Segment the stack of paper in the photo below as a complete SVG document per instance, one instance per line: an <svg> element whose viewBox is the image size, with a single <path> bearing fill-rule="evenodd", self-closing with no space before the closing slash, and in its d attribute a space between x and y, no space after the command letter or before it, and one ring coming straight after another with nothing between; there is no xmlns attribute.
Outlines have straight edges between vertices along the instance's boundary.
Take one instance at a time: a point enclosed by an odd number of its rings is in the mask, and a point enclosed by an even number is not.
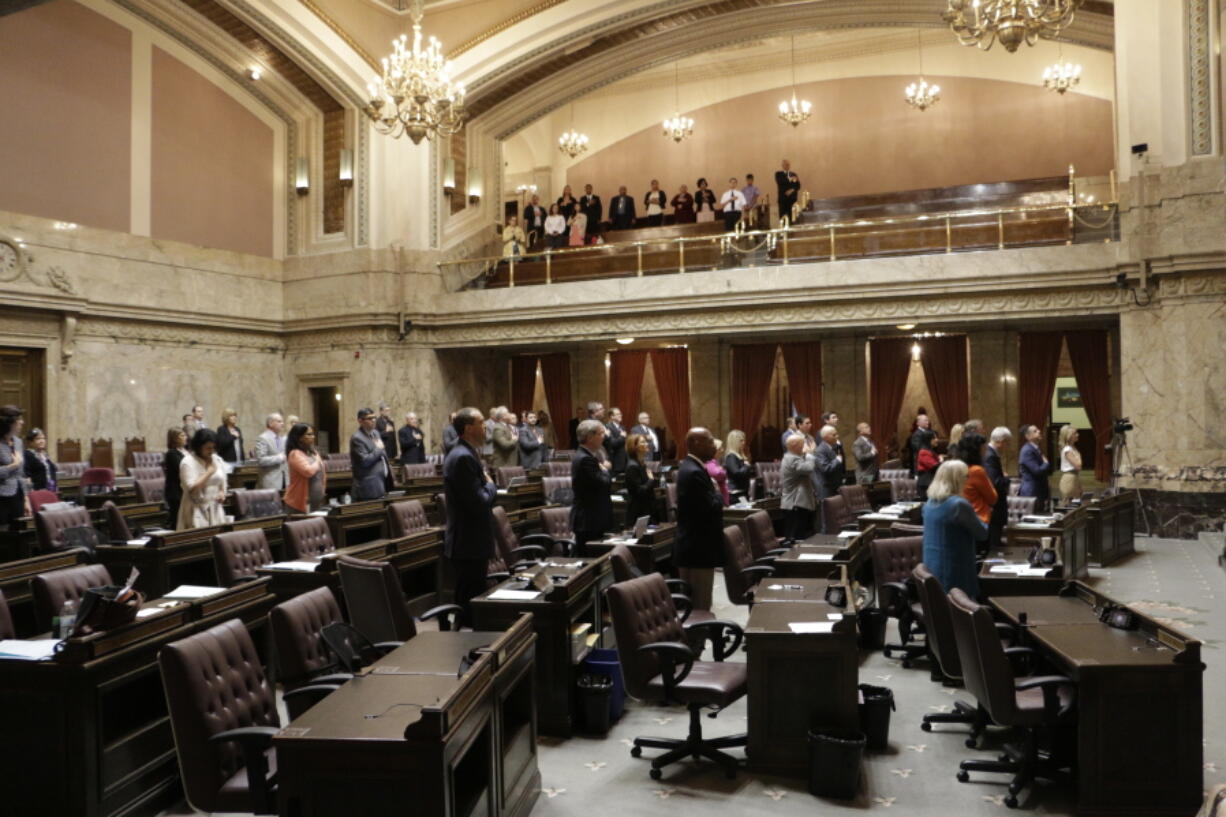
<svg viewBox="0 0 1226 817"><path fill-rule="evenodd" d="M793 622L789 623L789 627L793 633L833 633L834 621L823 621L821 622Z"/></svg>
<svg viewBox="0 0 1226 817"><path fill-rule="evenodd" d="M50 659L54 654L55 645L59 643L58 639L7 640L0 640L0 659L6 659L29 660L33 661Z"/></svg>
<svg viewBox="0 0 1226 817"><path fill-rule="evenodd" d="M541 592L533 590L517 590L502 588L489 594L488 599L493 600L534 600L540 597Z"/></svg>
<svg viewBox="0 0 1226 817"><path fill-rule="evenodd" d="M162 597L166 599L185 600L192 600L204 598L224 592L227 588L219 587L202 586L190 585L180 585Z"/></svg>
<svg viewBox="0 0 1226 817"><path fill-rule="evenodd" d="M319 565L318 562L297 560L293 561L275 562L265 567L276 569L304 572L315 572Z"/></svg>
<svg viewBox="0 0 1226 817"><path fill-rule="evenodd" d="M807 561L833 561L835 553L802 553L798 555L798 560Z"/></svg>

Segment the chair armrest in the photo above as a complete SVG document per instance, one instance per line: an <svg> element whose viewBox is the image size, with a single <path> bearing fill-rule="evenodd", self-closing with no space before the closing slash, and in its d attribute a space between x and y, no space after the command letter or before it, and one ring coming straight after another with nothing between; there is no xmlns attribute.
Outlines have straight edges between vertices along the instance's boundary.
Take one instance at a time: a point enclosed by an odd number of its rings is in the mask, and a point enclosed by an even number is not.
<svg viewBox="0 0 1226 817"><path fill-rule="evenodd" d="M539 547L543 548L547 551L553 547L557 541L553 537L543 533L534 533L518 537L521 547Z"/></svg>
<svg viewBox="0 0 1226 817"><path fill-rule="evenodd" d="M1028 647L1013 646L1004 648L1003 652L1010 664L1015 676L1030 676L1035 668L1038 658L1036 651Z"/></svg>
<svg viewBox="0 0 1226 817"><path fill-rule="evenodd" d="M315 704L342 686L338 684L317 683L297 688L283 693L283 700L289 701L299 697L304 697L311 698Z"/></svg>
<svg viewBox="0 0 1226 817"><path fill-rule="evenodd" d="M543 547L539 545L523 545L510 550L510 554L513 558L520 559L544 559L548 557L548 551Z"/></svg>
<svg viewBox="0 0 1226 817"><path fill-rule="evenodd" d="M849 523L841 526L840 531L859 532L859 528L858 524L854 523Z"/></svg>
<svg viewBox="0 0 1226 817"><path fill-rule="evenodd" d="M995 625L998 636L1003 640L1017 641L1017 629L1011 624L996 621Z"/></svg>
<svg viewBox="0 0 1226 817"><path fill-rule="evenodd" d="M791 549L782 547L773 549L767 551L767 557L778 557L784 555Z"/></svg>
<svg viewBox="0 0 1226 817"><path fill-rule="evenodd" d="M902 582L882 582L879 588L878 607L886 610L888 615L896 618L900 616L904 608L909 607L909 593L907 585Z"/></svg>
<svg viewBox="0 0 1226 817"><path fill-rule="evenodd" d="M1014 646L1012 647L1008 647L1004 649L1004 653L1008 656L1013 655L1021 655L1026 654L1031 655L1035 654L1035 650L1033 648L1020 646Z"/></svg>
<svg viewBox="0 0 1226 817"><path fill-rule="evenodd" d="M372 645L379 655L385 655L398 648L403 646L404 642L398 641L385 641L383 642L377 642Z"/></svg>
<svg viewBox="0 0 1226 817"><path fill-rule="evenodd" d="M346 683L354 677L352 674L344 672L335 672L315 677L309 678L309 684L314 685L324 684L331 685L340 685Z"/></svg>
<svg viewBox="0 0 1226 817"><path fill-rule="evenodd" d="M670 591L674 593L678 593L687 596L692 596L692 589L688 582L677 578L666 579L666 584Z"/></svg>
<svg viewBox="0 0 1226 817"><path fill-rule="evenodd" d="M510 573L505 571L499 571L487 574L487 580L494 584L504 581L510 577Z"/></svg>
<svg viewBox="0 0 1226 817"><path fill-rule="evenodd" d="M754 563L756 565L773 567L777 558L776 556L766 556L761 558L756 559Z"/></svg>
<svg viewBox="0 0 1226 817"><path fill-rule="evenodd" d="M692 601L688 596L678 593L673 593L671 596L675 607L679 614L680 621L684 624L692 612L693 607Z"/></svg>
<svg viewBox="0 0 1226 817"><path fill-rule="evenodd" d="M741 571L742 575L748 582L751 586L755 585L764 578L773 575L774 571L774 567L769 565L756 564L745 568Z"/></svg>
<svg viewBox="0 0 1226 817"><path fill-rule="evenodd" d="M736 652L744 641L744 630L734 622L723 620L709 620L683 625L686 633L696 633L702 636L703 641L711 641L714 661L720 661ZM728 645L731 638L731 646Z"/></svg>
<svg viewBox="0 0 1226 817"><path fill-rule="evenodd" d="M655 642L638 647L638 652L650 652L655 653L660 662L660 671L665 690L666 700L672 700L675 687L685 679L691 671L695 658L694 652L685 644L677 642ZM684 664L678 672L678 664Z"/></svg>
<svg viewBox="0 0 1226 817"><path fill-rule="evenodd" d="M439 618L439 630L444 631L458 630L458 620L464 609L457 604L444 604L432 608L426 611L420 616L420 620L424 621Z"/></svg>
<svg viewBox="0 0 1226 817"><path fill-rule="evenodd" d="M1015 691L1024 691L1038 687L1042 690L1044 698L1044 711L1046 716L1051 719L1063 716L1072 708L1075 697L1071 698L1068 706L1061 708L1059 700L1059 688L1068 687L1075 691L1076 685L1073 680L1065 676L1035 676L1015 681Z"/></svg>
<svg viewBox="0 0 1226 817"><path fill-rule="evenodd" d="M268 779L268 765L265 751L272 746L272 737L280 731L280 727L258 726L249 726L224 731L213 735L209 739L210 743L238 743L243 754L253 810L258 813L275 813L272 792Z"/></svg>

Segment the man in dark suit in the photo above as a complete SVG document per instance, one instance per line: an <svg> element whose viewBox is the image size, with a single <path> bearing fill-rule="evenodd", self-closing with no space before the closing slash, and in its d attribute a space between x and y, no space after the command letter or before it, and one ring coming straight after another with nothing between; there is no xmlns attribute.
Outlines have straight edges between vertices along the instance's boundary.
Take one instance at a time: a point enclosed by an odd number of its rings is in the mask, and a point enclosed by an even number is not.
<svg viewBox="0 0 1226 817"><path fill-rule="evenodd" d="M480 448L484 441L483 416L477 408L465 407L455 414L452 425L459 441L445 458L443 470L446 505L446 524L444 540L444 556L451 564L456 580L454 592L455 602L463 608L463 623L471 625L471 599L485 591L488 563L495 553L492 509L498 496L496 486L485 469L480 454Z"/></svg>
<svg viewBox="0 0 1226 817"><path fill-rule="evenodd" d="M638 423L631 430L631 434L638 434L648 438L649 450L648 459L652 461L659 461L661 457L659 445L659 438L651 424L651 420L650 415L646 412L640 412L637 417Z"/></svg>
<svg viewBox="0 0 1226 817"><path fill-rule="evenodd" d="M989 525L989 536L987 545L990 552L1000 546L1003 530L1007 522L1008 512L1008 495L1011 482L1004 469L1003 459L1012 437L1010 430L1005 427L996 427L991 433L991 438L984 455L982 465L997 494L997 500L993 507Z"/></svg>
<svg viewBox="0 0 1226 817"><path fill-rule="evenodd" d="M390 461L395 460L397 456L397 432L390 405L384 401L378 404L379 415L376 420L375 429L382 439L386 453Z"/></svg>
<svg viewBox="0 0 1226 817"><path fill-rule="evenodd" d="M444 455L449 454L458 443L459 439L459 435L454 426L454 421L456 417L456 412L449 413L449 419L443 430L442 439L442 446Z"/></svg>
<svg viewBox="0 0 1226 817"><path fill-rule="evenodd" d="M779 218L786 216L791 220L792 207L796 202L799 194L800 186L799 180L795 173L791 172L789 160L783 159L780 170L775 172L775 179L777 186L777 200L779 207Z"/></svg>
<svg viewBox="0 0 1226 817"><path fill-rule="evenodd" d="M352 435L349 443L352 475L353 495L354 500L369 500L382 498L386 492L391 473L383 440L375 428L376 418L374 411L369 408L362 408L357 415L359 429Z"/></svg>
<svg viewBox="0 0 1226 817"><path fill-rule="evenodd" d="M594 194L592 185L588 184L585 188L585 193L580 199L580 208L587 217L586 230L586 236L590 237L600 235L600 224L603 214L603 207L600 197Z"/></svg>
<svg viewBox="0 0 1226 817"><path fill-rule="evenodd" d="M622 424L622 414L619 408L613 407L609 412L610 419L606 427L607 432L603 442L604 447L608 454L613 475L623 473L626 469L628 459L626 449L626 433Z"/></svg>
<svg viewBox="0 0 1226 817"><path fill-rule="evenodd" d="M541 206L538 195L533 195L529 204L525 207L522 228L534 246L542 242L544 235L544 223L548 212Z"/></svg>
<svg viewBox="0 0 1226 817"><path fill-rule="evenodd" d="M612 221L612 230L618 230L633 229L636 221L635 202L633 198L627 195L627 190L626 186L620 186L618 195L613 198L610 203L609 213Z"/></svg>
<svg viewBox="0 0 1226 817"><path fill-rule="evenodd" d="M1046 511L1050 498L1050 485L1049 478L1053 468L1052 464L1043 453L1039 446L1042 439L1042 431L1037 425L1022 425L1020 433L1023 443L1019 451L1019 473L1021 480L1019 496L1035 498L1035 513L1041 513Z"/></svg>
<svg viewBox="0 0 1226 817"><path fill-rule="evenodd" d="M405 425L400 428L398 432L400 451L400 461L402 465L425 463L426 459L425 452L424 435L420 428L417 416L414 412L408 412L405 416Z"/></svg>
<svg viewBox="0 0 1226 817"><path fill-rule="evenodd" d="M839 486L843 483L845 471L845 463L838 444L837 431L832 425L824 425L820 432L821 442L817 446L814 456L816 461L815 472L819 477L817 502L819 506L818 513L822 521L822 532L828 534L839 533L832 522L825 519L823 499L837 494Z"/></svg>
<svg viewBox="0 0 1226 817"><path fill-rule="evenodd" d="M601 539L613 526L612 504L610 490L611 483L610 462L603 457L602 444L606 428L599 420L588 419L579 423L577 430L579 446L571 461L571 477L574 499L572 504L570 518L576 544L581 554L586 542Z"/></svg>
<svg viewBox="0 0 1226 817"><path fill-rule="evenodd" d="M723 503L720 493L706 468L706 462L714 457L716 450L714 438L709 429L697 427L688 431L685 442L687 454L678 467L676 519L677 531L674 549L674 561L679 570L681 578L691 584L693 610L710 610L714 569L723 565L722 523Z"/></svg>

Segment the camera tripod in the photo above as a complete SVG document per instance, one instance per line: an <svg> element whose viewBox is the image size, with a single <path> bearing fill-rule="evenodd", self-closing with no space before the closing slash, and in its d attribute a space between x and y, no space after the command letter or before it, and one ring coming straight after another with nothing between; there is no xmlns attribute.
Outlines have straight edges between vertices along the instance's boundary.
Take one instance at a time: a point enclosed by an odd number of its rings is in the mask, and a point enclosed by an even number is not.
<svg viewBox="0 0 1226 817"><path fill-rule="evenodd" d="M1112 453L1112 476L1110 484L1110 493L1119 493L1118 483L1121 476L1132 473L1133 463L1129 449L1125 432L1114 432L1110 445L1106 448ZM1146 536L1153 536L1148 519L1145 513L1143 499L1139 489L1134 487L1130 491L1134 493L1136 502L1136 510L1140 517ZM1124 470L1127 462L1127 471Z"/></svg>

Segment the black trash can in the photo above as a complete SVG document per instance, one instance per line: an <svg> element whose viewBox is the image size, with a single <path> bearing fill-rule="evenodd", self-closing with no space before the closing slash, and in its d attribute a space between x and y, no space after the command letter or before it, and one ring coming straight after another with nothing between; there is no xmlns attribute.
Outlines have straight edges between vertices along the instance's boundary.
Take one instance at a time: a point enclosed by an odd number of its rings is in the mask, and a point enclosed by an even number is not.
<svg viewBox="0 0 1226 817"><path fill-rule="evenodd" d="M811 794L817 796L848 800L853 799L858 791L862 757L865 746L865 736L860 732L849 730L810 730L808 736L810 758L808 787Z"/></svg>
<svg viewBox="0 0 1226 817"><path fill-rule="evenodd" d="M606 734L610 728L610 706L613 689L613 681L610 676L592 673L580 675L578 681L580 704L585 730L592 734Z"/></svg>
<svg viewBox="0 0 1226 817"><path fill-rule="evenodd" d="M888 622L888 615L886 611L875 607L866 607L857 612L858 636L858 644L861 649L874 650L879 650L884 647L886 630Z"/></svg>
<svg viewBox="0 0 1226 817"><path fill-rule="evenodd" d="M887 748L889 737L890 712L896 708L892 690L884 687L861 684L859 688L862 698L859 709L861 727L866 737L868 750L879 751Z"/></svg>

